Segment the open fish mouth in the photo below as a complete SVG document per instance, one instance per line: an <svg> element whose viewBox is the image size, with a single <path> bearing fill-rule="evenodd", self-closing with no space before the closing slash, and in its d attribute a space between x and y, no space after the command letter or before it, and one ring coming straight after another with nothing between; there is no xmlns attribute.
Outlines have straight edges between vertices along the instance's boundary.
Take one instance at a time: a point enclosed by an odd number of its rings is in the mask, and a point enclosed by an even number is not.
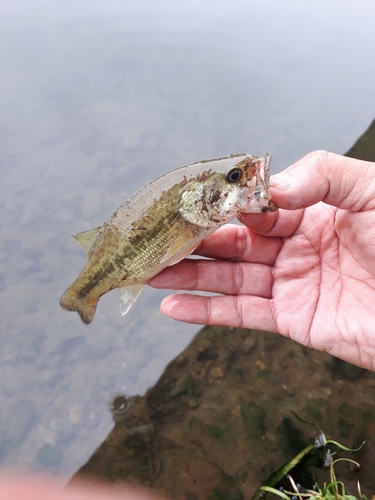
<svg viewBox="0 0 375 500"><path fill-rule="evenodd" d="M273 212L277 210L277 206L270 201L271 197L269 184L270 180L270 169L271 157L267 152L264 155L259 157L254 165L256 170L254 177L248 181L248 187L251 188L251 195L249 198L249 209L251 209L255 203L262 207L260 211L263 213L269 212Z"/></svg>

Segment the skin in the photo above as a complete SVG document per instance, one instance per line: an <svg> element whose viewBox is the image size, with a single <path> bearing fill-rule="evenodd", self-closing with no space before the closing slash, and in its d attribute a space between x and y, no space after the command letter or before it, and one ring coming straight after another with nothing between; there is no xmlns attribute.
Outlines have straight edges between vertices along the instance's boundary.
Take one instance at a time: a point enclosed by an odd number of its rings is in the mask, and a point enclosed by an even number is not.
<svg viewBox="0 0 375 500"><path fill-rule="evenodd" d="M271 179L272 200L279 208L278 212L263 214L242 214L239 218L244 226L227 225L204 240L195 253L215 260L186 260L163 271L149 282L152 287L206 291L222 294L212 297L184 294L168 296L161 304L161 311L172 318L191 323L251 328L277 332L306 346L327 352L342 359L370 370L375 369L375 164L341 156L323 151L316 151L306 156L293 165Z"/></svg>
<svg viewBox="0 0 375 500"><path fill-rule="evenodd" d="M98 484L94 486L83 483L65 488L58 481L39 477L25 477L21 478L16 476L12 477L4 477L0 478L0 500L157 500L163 498L155 493L151 494L145 490L128 486L113 488L102 486Z"/></svg>

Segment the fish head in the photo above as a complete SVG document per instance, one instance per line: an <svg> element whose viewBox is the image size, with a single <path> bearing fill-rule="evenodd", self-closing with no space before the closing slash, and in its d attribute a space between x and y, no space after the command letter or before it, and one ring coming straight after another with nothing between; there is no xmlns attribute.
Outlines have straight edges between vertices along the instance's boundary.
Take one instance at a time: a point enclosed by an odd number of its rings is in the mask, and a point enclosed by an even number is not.
<svg viewBox="0 0 375 500"><path fill-rule="evenodd" d="M185 220L192 224L207 228L219 227L235 217L241 212L250 213L261 213L278 210L276 206L270 201L271 197L269 190L269 172L271 157L267 153L262 156L240 155L234 155L209 162L205 165L206 170L199 174L180 191L179 211Z"/></svg>

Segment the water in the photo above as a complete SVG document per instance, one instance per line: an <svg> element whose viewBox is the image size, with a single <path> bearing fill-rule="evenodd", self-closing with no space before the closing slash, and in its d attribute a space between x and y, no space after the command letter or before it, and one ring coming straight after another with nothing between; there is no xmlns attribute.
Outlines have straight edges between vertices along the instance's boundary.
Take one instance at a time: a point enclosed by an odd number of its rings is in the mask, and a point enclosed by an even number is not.
<svg viewBox="0 0 375 500"><path fill-rule="evenodd" d="M58 298L81 269L87 256L69 235L99 225L138 187L171 169L195 160L244 151L260 155L267 150L273 155L273 173L282 169L313 149L326 149L340 153L346 151L374 118L375 69L373 63L375 8L373 2L317 1L311 7L295 1L238 2L161 2L39 1L6 0L0 6L1 94L0 276L0 456L2 465L17 465L28 469L51 468L68 477L83 463L112 427L108 404L117 393L140 394L156 382L165 365L187 344L198 327L173 322L158 313L158 305L166 291L145 290L127 317L120 317L118 292L109 293L100 302L94 323L86 328L76 315L60 310ZM54 450L49 460L40 459L47 444Z"/></svg>

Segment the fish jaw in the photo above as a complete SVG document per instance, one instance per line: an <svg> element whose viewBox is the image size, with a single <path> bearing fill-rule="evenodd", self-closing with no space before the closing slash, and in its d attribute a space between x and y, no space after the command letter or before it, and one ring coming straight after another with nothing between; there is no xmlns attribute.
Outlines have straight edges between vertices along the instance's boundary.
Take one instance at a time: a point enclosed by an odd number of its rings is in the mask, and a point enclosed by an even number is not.
<svg viewBox="0 0 375 500"><path fill-rule="evenodd" d="M269 186L270 176L270 169L271 157L267 152L263 155L252 161L255 167L255 174L247 182L248 191L242 191L242 197L244 208L240 211L247 213L259 213L272 212L278 209L276 205L270 201L271 197Z"/></svg>

